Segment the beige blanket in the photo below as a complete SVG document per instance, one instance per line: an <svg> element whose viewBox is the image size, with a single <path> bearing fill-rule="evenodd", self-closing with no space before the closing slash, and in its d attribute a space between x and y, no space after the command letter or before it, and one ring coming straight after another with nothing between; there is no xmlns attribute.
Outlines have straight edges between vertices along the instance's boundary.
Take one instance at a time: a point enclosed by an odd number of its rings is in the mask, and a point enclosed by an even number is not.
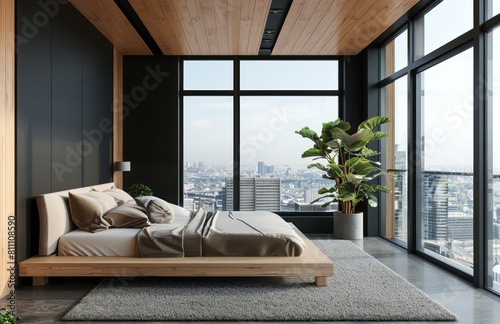
<svg viewBox="0 0 500 324"><path fill-rule="evenodd" d="M300 256L305 248L305 243L297 233L279 216L273 213L260 211L248 212L234 212L220 211L213 213L200 209L189 221L186 225L165 228L160 226L144 227L138 235L138 252L140 257L224 256Z"/></svg>

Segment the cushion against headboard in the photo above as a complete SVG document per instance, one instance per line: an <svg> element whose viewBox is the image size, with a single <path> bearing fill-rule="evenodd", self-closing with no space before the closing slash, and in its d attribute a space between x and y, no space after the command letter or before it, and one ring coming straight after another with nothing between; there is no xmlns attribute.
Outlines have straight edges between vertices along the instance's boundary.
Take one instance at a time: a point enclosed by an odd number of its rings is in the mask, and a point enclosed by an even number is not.
<svg viewBox="0 0 500 324"><path fill-rule="evenodd" d="M68 198L68 192L79 193L87 192L93 189L100 191L106 190L113 187L115 183L107 183L86 187L84 187L62 191L40 195L36 197L40 219L40 229L39 254L43 256L49 255L56 252L59 237L71 231L74 227L71 217Z"/></svg>

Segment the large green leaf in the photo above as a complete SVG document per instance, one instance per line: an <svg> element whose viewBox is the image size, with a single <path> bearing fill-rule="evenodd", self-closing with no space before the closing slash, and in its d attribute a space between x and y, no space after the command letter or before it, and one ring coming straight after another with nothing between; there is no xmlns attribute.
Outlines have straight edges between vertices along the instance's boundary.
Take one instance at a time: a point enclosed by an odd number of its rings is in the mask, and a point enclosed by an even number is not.
<svg viewBox="0 0 500 324"><path fill-rule="evenodd" d="M355 182L350 181L346 181L340 184L340 185L342 193L354 192L356 187L355 186Z"/></svg>
<svg viewBox="0 0 500 324"><path fill-rule="evenodd" d="M366 157L368 157L373 156L381 154L380 153L369 148L366 148L366 147L360 151L359 156ZM373 139L372 140L373 142Z"/></svg>
<svg viewBox="0 0 500 324"><path fill-rule="evenodd" d="M355 199L356 199L356 194L353 192L348 192L337 195L337 199L340 201L351 201Z"/></svg>
<svg viewBox="0 0 500 324"><path fill-rule="evenodd" d="M335 148L335 144L331 142L339 142L340 146L345 148L351 152L356 152L362 149L372 140L373 136L373 132L368 129L362 129L358 130L355 134L351 135L340 129L336 128L332 130L332 137L333 141L326 143L329 146Z"/></svg>
<svg viewBox="0 0 500 324"><path fill-rule="evenodd" d="M378 205L378 200L376 196L372 194L370 194L367 200L368 204L372 207L377 207Z"/></svg>
<svg viewBox="0 0 500 324"><path fill-rule="evenodd" d="M323 150L316 148L310 148L303 153L301 157L303 158L319 156L319 157L323 157L324 155L324 154Z"/></svg>
<svg viewBox="0 0 500 324"><path fill-rule="evenodd" d="M374 137L373 137L372 141L374 141L384 138L389 136L385 133L381 131L378 131L374 133Z"/></svg>
<svg viewBox="0 0 500 324"><path fill-rule="evenodd" d="M342 177L343 175L343 171L339 165L335 163L330 163L326 165L333 170L338 177Z"/></svg>
<svg viewBox="0 0 500 324"><path fill-rule="evenodd" d="M372 130L376 127L382 124L386 123L390 121L390 118L383 116L377 116L370 118L359 124L358 129L367 129Z"/></svg>
<svg viewBox="0 0 500 324"><path fill-rule="evenodd" d="M321 139L325 142L328 142L332 140L331 135L331 130L334 128L338 128L348 131L351 127L351 125L347 122L344 121L339 118L336 120L324 123L322 125Z"/></svg>
<svg viewBox="0 0 500 324"><path fill-rule="evenodd" d="M304 127L299 131L295 131L295 133L300 135L305 138L308 138L315 142L320 139L316 132L307 127L308 126Z"/></svg>
<svg viewBox="0 0 500 324"><path fill-rule="evenodd" d="M318 170L326 171L327 169L328 168L323 165L324 164L318 163L312 163L314 164L310 164L306 167L309 169L314 168L320 169Z"/></svg>
<svg viewBox="0 0 500 324"><path fill-rule="evenodd" d="M354 173L361 175L366 176L376 171L377 171L377 169L371 165L369 161L365 159L360 159L362 160L358 160L355 164L351 166L354 171Z"/></svg>
<svg viewBox="0 0 500 324"><path fill-rule="evenodd" d="M322 195L328 193L332 193L336 191L336 187L334 186L335 187L327 188L324 187L318 190L318 194Z"/></svg>

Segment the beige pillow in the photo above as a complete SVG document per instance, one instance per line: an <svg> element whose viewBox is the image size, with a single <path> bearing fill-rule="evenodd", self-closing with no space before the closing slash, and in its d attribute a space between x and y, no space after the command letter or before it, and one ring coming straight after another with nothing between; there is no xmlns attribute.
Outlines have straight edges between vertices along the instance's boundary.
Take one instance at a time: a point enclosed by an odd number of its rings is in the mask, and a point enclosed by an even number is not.
<svg viewBox="0 0 500 324"><path fill-rule="evenodd" d="M128 202L108 211L103 218L109 223L111 227L119 227L140 228L150 226L150 222L146 213L146 209L137 205L135 202Z"/></svg>
<svg viewBox="0 0 500 324"><path fill-rule="evenodd" d="M175 216L174 211L170 204L160 199L152 199L147 202L146 209L149 220L153 223L163 223L167 224L171 223Z"/></svg>
<svg viewBox="0 0 500 324"><path fill-rule="evenodd" d="M136 202L139 206L143 206L146 208L148 204L151 200L159 201L164 204L168 204L172 209L174 213L174 217L177 218L189 219L191 216L191 212L184 208L180 206L173 204L154 196L143 196L141 197L136 197L134 198Z"/></svg>
<svg viewBox="0 0 500 324"><path fill-rule="evenodd" d="M135 203L134 199L128 193L121 189L113 187L102 192L114 198L118 205L121 205L127 202L132 201Z"/></svg>
<svg viewBox="0 0 500 324"><path fill-rule="evenodd" d="M93 191L80 194L76 194L69 192L69 202L72 220L77 227L85 231L94 232L105 230L109 227L109 223L102 218L105 213L111 209L117 207L117 204L112 197L101 192Z"/></svg>

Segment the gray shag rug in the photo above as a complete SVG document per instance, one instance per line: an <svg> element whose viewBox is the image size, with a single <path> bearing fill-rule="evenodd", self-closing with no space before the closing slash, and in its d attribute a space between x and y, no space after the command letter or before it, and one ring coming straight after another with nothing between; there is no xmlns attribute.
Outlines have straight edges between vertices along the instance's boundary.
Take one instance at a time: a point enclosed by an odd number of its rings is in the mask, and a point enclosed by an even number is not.
<svg viewBox="0 0 500 324"><path fill-rule="evenodd" d="M131 278L106 278L64 316L63 320L100 321L302 321L455 321L457 317L414 286L350 242L337 240L315 240L313 241L334 263L334 276L330 278L328 287L316 287L311 277L287 278L149 278L145 277Z"/></svg>

